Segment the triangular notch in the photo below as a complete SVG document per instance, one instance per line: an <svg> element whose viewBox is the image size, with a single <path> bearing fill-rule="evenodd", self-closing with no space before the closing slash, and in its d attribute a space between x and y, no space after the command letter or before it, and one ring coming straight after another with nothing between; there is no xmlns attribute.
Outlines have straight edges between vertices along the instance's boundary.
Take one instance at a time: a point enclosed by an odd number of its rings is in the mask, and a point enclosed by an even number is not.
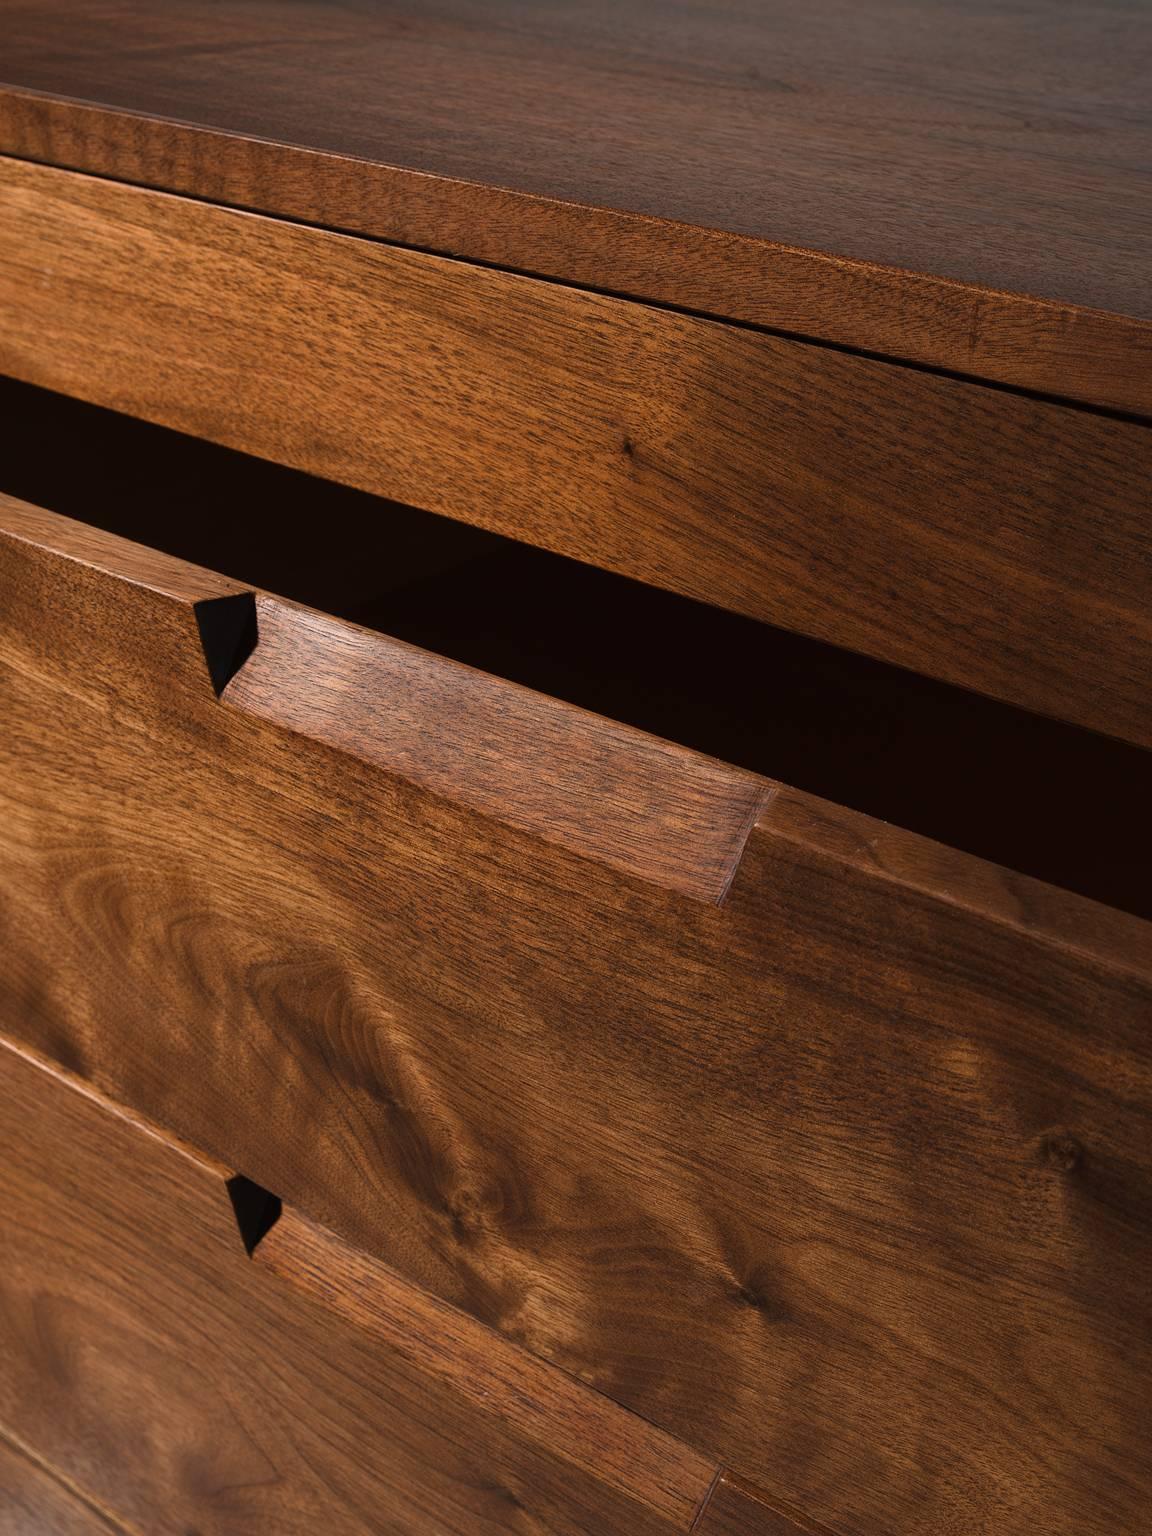
<svg viewBox="0 0 1152 1536"><path fill-rule="evenodd" d="M248 1257L252 1256L259 1244L276 1223L282 1212L282 1200L244 1175L236 1175L227 1180L226 1186L240 1237Z"/></svg>
<svg viewBox="0 0 1152 1536"><path fill-rule="evenodd" d="M255 595L249 592L198 601L194 607L201 643L213 688L218 698L251 655L257 642L257 623Z"/></svg>

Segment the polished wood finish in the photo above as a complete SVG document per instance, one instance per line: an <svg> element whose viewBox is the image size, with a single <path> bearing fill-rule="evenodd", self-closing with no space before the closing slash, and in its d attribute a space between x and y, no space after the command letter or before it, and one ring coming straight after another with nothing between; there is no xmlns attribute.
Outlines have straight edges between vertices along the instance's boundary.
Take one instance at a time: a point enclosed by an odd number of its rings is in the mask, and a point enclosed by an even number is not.
<svg viewBox="0 0 1152 1536"><path fill-rule="evenodd" d="M1127 0L717 0L297 0L0 1L0 1367L0 1536L315 1536L1131 1536L1152 1507L1147 1348L1152 1332L1152 907L1145 873L1152 686L1152 239L1141 201L1152 142L1152 12Z"/></svg>
<svg viewBox="0 0 1152 1536"><path fill-rule="evenodd" d="M133 1534L117 1521L61 1482L54 1472L47 1469L0 1433L0 1536L115 1536L119 1533Z"/></svg>
<svg viewBox="0 0 1152 1536"><path fill-rule="evenodd" d="M224 1171L0 1043L0 1144L7 1182L0 1212L0 1421L17 1422L34 1447L148 1535L333 1532L340 1536L502 1536L511 1529L595 1536L684 1536L715 1474L704 1458L451 1311L421 1297L375 1266L367 1294L357 1259L341 1268L339 1248L300 1224L272 1228L273 1264L249 1263L231 1214ZM303 1294L295 1278L318 1260L313 1296Z"/></svg>
<svg viewBox="0 0 1152 1536"><path fill-rule="evenodd" d="M0 169L0 214L7 232L0 260L0 367L11 375L467 521L1140 744L1151 743L1152 573L1144 527L1152 482L1152 432L1148 428L688 317L9 160Z"/></svg>
<svg viewBox="0 0 1152 1536"><path fill-rule="evenodd" d="M782 0L571 0L539 6L516 0L457 0L437 6L297 0L286 30L283 9L266 0L223 8L206 0L121 5L99 0L4 0L0 146L7 152L817 338L1118 409L1152 413L1152 244L1144 211L1152 137L1146 78L1152 31L1146 7L1121 0L1034 0L998 8L972 0L813 0L801 6Z"/></svg>
<svg viewBox="0 0 1152 1536"><path fill-rule="evenodd" d="M0 660L9 728L0 747L0 893L9 954L0 978L2 1027L262 1184L405 1278L604 1393L834 1536L994 1529L998 1536L1104 1536L1140 1526L1152 1486L1144 1422L1149 1295L1152 928L1141 922L788 790L767 800L721 906L691 897L478 812L443 778L433 792L399 768L319 738L320 704L307 736L235 705L212 685L195 604L244 601L231 584L56 517L6 503L0 557ZM332 673L299 655L298 693L334 687Z"/></svg>

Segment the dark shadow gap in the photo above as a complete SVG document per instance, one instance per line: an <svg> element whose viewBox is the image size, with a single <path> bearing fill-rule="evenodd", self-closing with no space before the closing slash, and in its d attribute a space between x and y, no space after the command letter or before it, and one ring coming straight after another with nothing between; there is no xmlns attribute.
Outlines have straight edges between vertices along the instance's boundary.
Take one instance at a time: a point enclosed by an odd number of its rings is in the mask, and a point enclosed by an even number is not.
<svg viewBox="0 0 1152 1536"><path fill-rule="evenodd" d="M261 1242L276 1224L282 1213L282 1200L243 1175L237 1174L227 1180L226 1187L238 1231L246 1253L250 1258Z"/></svg>
<svg viewBox="0 0 1152 1536"><path fill-rule="evenodd" d="M0 490L411 642L1112 905L1152 918L1152 816L1147 815L1150 755L1123 743L454 522L7 380L0 380ZM235 660L230 633L217 650Z"/></svg>
<svg viewBox="0 0 1152 1536"><path fill-rule="evenodd" d="M257 619L255 599L251 592L198 601L194 610L205 660L214 690L219 697L232 679L251 655L257 642Z"/></svg>

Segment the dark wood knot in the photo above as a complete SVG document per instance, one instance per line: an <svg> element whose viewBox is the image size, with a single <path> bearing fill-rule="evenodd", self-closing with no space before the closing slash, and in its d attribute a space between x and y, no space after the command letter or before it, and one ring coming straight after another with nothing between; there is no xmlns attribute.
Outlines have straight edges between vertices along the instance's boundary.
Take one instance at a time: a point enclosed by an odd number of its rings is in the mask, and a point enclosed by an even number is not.
<svg viewBox="0 0 1152 1536"><path fill-rule="evenodd" d="M1042 1141L1043 1153L1048 1165L1056 1171L1064 1173L1071 1172L1080 1165L1084 1156L1084 1148L1075 1136L1065 1131L1054 1131L1045 1135Z"/></svg>

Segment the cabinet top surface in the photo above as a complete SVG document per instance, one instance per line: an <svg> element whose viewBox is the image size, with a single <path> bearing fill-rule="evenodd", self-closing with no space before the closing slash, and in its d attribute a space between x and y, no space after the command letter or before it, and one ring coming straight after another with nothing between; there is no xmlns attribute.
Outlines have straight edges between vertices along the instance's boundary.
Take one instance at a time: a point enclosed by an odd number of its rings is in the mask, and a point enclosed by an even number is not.
<svg viewBox="0 0 1152 1536"><path fill-rule="evenodd" d="M454 253L498 260L492 227L508 207L478 200L477 187L657 220L667 266L691 259L694 235L708 230L766 247L792 247L861 264L1120 316L1129 324L1152 320L1152 7L1143 0L668 0L169 0L0 0L0 79L13 88L348 158L347 177L379 165L472 185ZM375 210L384 238L405 238L381 206ZM611 275L589 257L588 283L611 287ZM251 206L286 212L256 188ZM577 259L559 277L585 278ZM725 303L716 312L759 320ZM487 227L470 248L468 226Z"/></svg>

